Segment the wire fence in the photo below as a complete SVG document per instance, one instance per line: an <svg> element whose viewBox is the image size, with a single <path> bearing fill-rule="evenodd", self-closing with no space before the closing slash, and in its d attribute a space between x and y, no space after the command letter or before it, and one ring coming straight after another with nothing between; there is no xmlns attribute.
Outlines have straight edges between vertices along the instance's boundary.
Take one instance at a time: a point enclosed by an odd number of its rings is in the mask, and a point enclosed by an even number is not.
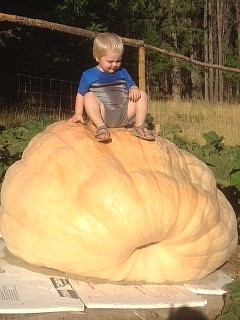
<svg viewBox="0 0 240 320"><path fill-rule="evenodd" d="M17 102L19 107L23 110L29 111L34 109L34 112L48 114L57 113L59 120L63 115L70 114L74 111L74 107L77 89L77 82L66 80L40 77L24 74L17 74L18 82L18 93Z"/></svg>

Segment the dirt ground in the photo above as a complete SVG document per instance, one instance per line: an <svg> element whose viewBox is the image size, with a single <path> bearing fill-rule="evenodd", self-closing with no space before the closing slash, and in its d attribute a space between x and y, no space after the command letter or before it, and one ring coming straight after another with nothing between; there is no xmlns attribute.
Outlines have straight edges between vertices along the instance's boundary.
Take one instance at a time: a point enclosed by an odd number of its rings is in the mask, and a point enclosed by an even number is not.
<svg viewBox="0 0 240 320"><path fill-rule="evenodd" d="M167 309L153 309L149 310L139 309L129 309L125 310L121 309L87 309L83 312L68 312L32 314L0 314L0 320L79 320L214 320L221 312L224 302L224 296L216 296L206 295L208 303L205 307L192 308L186 307ZM240 276L240 247L239 245L231 257L221 268L221 270L230 276L236 278ZM38 272L45 273L47 269L31 267L18 259L6 252L5 259L12 263L23 266L27 268ZM53 272L56 276L56 271ZM49 275L49 270L47 272Z"/></svg>

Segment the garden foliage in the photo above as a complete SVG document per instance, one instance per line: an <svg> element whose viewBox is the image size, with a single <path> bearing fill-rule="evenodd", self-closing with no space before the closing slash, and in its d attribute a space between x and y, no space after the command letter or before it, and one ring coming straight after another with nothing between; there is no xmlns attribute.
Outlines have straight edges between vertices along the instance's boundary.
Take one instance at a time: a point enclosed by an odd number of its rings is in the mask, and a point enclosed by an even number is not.
<svg viewBox="0 0 240 320"><path fill-rule="evenodd" d="M227 293L225 297L223 311L222 309L222 314L217 317L216 320L239 320L240 318L240 278L238 278L233 281L225 286L225 288L227 291Z"/></svg>
<svg viewBox="0 0 240 320"><path fill-rule="evenodd" d="M166 124L163 128L160 135L170 140L174 143L180 148L189 152L194 155L208 165L214 174L216 180L218 185L222 188L226 188L232 186L238 191L240 191L240 147L227 146L223 143L224 137L220 136L216 133L212 131L207 132L202 134L203 137L206 143L203 145L191 141L181 136L182 129L177 125Z"/></svg>
<svg viewBox="0 0 240 320"><path fill-rule="evenodd" d="M0 184L3 181L7 168L11 165L16 161L20 159L23 151L26 147L29 142L36 134L40 132L54 120L47 118L43 118L41 121L37 120L30 120L24 123L19 126L11 127L6 127L2 126L0 129Z"/></svg>

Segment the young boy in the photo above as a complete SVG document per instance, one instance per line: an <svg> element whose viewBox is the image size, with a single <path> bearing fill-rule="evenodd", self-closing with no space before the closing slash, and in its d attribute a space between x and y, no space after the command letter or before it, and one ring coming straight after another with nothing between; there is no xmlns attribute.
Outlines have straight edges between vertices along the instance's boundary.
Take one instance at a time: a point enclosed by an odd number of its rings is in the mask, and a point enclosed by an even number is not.
<svg viewBox="0 0 240 320"><path fill-rule="evenodd" d="M95 38L93 44L93 56L98 65L83 72L81 77L76 98L75 111L75 115L68 122L79 122L84 123L83 115L84 107L86 113L96 127L96 139L100 142L111 142L111 136L108 127L123 127L129 125L135 117L135 123L131 132L134 136L150 141L156 140L154 136L147 128L145 124L145 120L147 112L148 99L147 94L139 89L125 68L121 67L122 56L124 49L122 41L120 37L113 33L102 33Z"/></svg>

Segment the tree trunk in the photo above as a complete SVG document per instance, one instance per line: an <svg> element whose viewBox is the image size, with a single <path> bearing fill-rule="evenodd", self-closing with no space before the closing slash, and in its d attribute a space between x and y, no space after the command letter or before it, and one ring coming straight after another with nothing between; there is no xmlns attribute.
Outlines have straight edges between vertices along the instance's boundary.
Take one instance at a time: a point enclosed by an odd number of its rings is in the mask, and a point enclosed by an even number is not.
<svg viewBox="0 0 240 320"><path fill-rule="evenodd" d="M200 74L198 69L194 68L192 68L191 73L192 92L192 100L195 101L204 98L202 97L201 86L202 82Z"/></svg>
<svg viewBox="0 0 240 320"><path fill-rule="evenodd" d="M180 87L181 80L180 77L180 72L178 63L177 59L174 58L173 61L174 65L172 69L172 97L173 101L178 102L179 102L181 98Z"/></svg>
<svg viewBox="0 0 240 320"><path fill-rule="evenodd" d="M202 93L202 87L201 89L202 81L201 76L199 70L199 68L191 68L190 74L191 78L191 83L192 87L187 90L188 96L194 101L198 100L203 98ZM190 42L191 43L190 48L190 59L193 60L197 59L198 55L198 47L197 49L195 45L194 47L194 40L190 34L191 39ZM192 28L197 27L194 23L192 19L191 20L189 17L188 22L191 27Z"/></svg>
<svg viewBox="0 0 240 320"><path fill-rule="evenodd" d="M174 56L173 60L172 77L172 97L173 101L179 102L181 98L181 85L180 70L178 62L178 61ZM174 51L177 52L178 50L177 35L176 31L175 31L177 27L177 23L176 19L174 19L175 14L174 13L174 1L176 0L170 0L170 9L171 7L170 13L172 18L173 24L173 30L171 36L172 34L173 43L174 47Z"/></svg>
<svg viewBox="0 0 240 320"><path fill-rule="evenodd" d="M209 63L209 57L208 38L208 0L205 0L204 11L204 61L205 63ZM204 75L204 94L205 102L208 103L209 101L209 69L207 68L205 68Z"/></svg>
<svg viewBox="0 0 240 320"><path fill-rule="evenodd" d="M237 32L238 44L238 48L239 58L240 56L240 2L238 1L236 1L236 9L237 25Z"/></svg>
<svg viewBox="0 0 240 320"><path fill-rule="evenodd" d="M217 31L218 51L218 64L221 65L222 65L223 61L222 42L222 29L223 9L223 4L222 0L217 0ZM222 70L217 70L218 74L218 100L222 105L223 99L223 75Z"/></svg>
<svg viewBox="0 0 240 320"><path fill-rule="evenodd" d="M239 100L240 96L240 85L239 81L237 81L236 88L236 104Z"/></svg>
<svg viewBox="0 0 240 320"><path fill-rule="evenodd" d="M208 23L208 28L209 36L208 34L209 40L209 63L212 64L214 63L213 56L213 21L212 8L212 4L211 0L208 4L208 14L209 18ZM213 103L214 101L214 73L212 68L210 68L209 71L209 99L210 103Z"/></svg>

